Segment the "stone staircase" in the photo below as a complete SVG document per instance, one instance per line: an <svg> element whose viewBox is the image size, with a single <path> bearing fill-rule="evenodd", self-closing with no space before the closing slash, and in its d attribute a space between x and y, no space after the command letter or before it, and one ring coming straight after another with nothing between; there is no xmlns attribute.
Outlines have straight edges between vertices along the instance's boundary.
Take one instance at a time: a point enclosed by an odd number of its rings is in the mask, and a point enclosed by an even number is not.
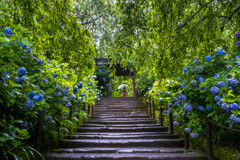
<svg viewBox="0 0 240 160"><path fill-rule="evenodd" d="M132 97L124 98L120 97L116 98L108 97L110 98L104 98L96 104L93 117L89 121L89 122L80 128L78 133L64 140L62 148L54 151L45 155L46 160L113 160L167 160L205 160L206 158L198 153L187 150L184 149L183 139L176 135L170 135L168 131L168 127L158 126L155 121L149 118L144 111L143 107L138 99Z"/></svg>

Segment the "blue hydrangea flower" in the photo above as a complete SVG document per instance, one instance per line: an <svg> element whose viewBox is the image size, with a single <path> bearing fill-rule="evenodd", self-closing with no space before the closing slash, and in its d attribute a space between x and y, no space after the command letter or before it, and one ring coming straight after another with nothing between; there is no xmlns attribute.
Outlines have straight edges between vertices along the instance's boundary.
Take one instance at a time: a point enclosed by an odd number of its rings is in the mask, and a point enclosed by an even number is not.
<svg viewBox="0 0 240 160"><path fill-rule="evenodd" d="M21 124L21 128L26 129L28 126L29 125L27 121L26 121Z"/></svg>
<svg viewBox="0 0 240 160"><path fill-rule="evenodd" d="M176 126L178 126L180 124L176 121L175 121L172 123Z"/></svg>
<svg viewBox="0 0 240 160"><path fill-rule="evenodd" d="M96 87L93 85L92 88L93 89Z"/></svg>
<svg viewBox="0 0 240 160"><path fill-rule="evenodd" d="M165 84L168 84L168 81L165 81Z"/></svg>
<svg viewBox="0 0 240 160"><path fill-rule="evenodd" d="M200 111L204 111L204 108L202 106L198 106L198 108Z"/></svg>
<svg viewBox="0 0 240 160"><path fill-rule="evenodd" d="M16 77L14 80L16 84L23 84L27 78L24 76L20 77Z"/></svg>
<svg viewBox="0 0 240 160"><path fill-rule="evenodd" d="M167 114L167 111L165 110L162 112L165 114Z"/></svg>
<svg viewBox="0 0 240 160"><path fill-rule="evenodd" d="M184 83L181 83L181 87L184 88L185 87Z"/></svg>
<svg viewBox="0 0 240 160"><path fill-rule="evenodd" d="M22 67L18 69L17 73L18 77L20 77L24 76L27 72L28 71L24 68L26 67Z"/></svg>
<svg viewBox="0 0 240 160"><path fill-rule="evenodd" d="M227 84L232 87L236 87L238 85L239 81L238 80L233 78L230 78L226 80Z"/></svg>
<svg viewBox="0 0 240 160"><path fill-rule="evenodd" d="M68 92L68 90L64 90L64 94L67 94Z"/></svg>
<svg viewBox="0 0 240 160"><path fill-rule="evenodd" d="M215 77L219 77L220 75L221 74L217 73L213 76Z"/></svg>
<svg viewBox="0 0 240 160"><path fill-rule="evenodd" d="M71 95L70 96L70 101L72 101L77 97L73 94Z"/></svg>
<svg viewBox="0 0 240 160"><path fill-rule="evenodd" d="M225 53L223 51L219 49L218 51L217 49L217 53L220 55L218 56L221 56Z"/></svg>
<svg viewBox="0 0 240 160"><path fill-rule="evenodd" d="M206 62L210 62L211 60L211 56L206 56L205 60Z"/></svg>
<svg viewBox="0 0 240 160"><path fill-rule="evenodd" d="M235 57L234 60L235 61L238 59L240 59L240 55L239 55Z"/></svg>
<svg viewBox="0 0 240 160"><path fill-rule="evenodd" d="M66 106L68 108L72 107L71 106L71 103L69 101Z"/></svg>
<svg viewBox="0 0 240 160"><path fill-rule="evenodd" d="M85 87L86 90L90 89L88 88L90 87Z"/></svg>
<svg viewBox="0 0 240 160"><path fill-rule="evenodd" d="M26 50L27 54L29 54L31 53L31 47L29 46L25 48L27 48L27 52Z"/></svg>
<svg viewBox="0 0 240 160"><path fill-rule="evenodd" d="M182 100L186 100L186 96L182 94L182 95L179 96L179 99Z"/></svg>
<svg viewBox="0 0 240 160"><path fill-rule="evenodd" d="M103 89L103 86L101 86L101 89Z"/></svg>
<svg viewBox="0 0 240 160"><path fill-rule="evenodd" d="M221 98L221 97L217 95L218 96L214 96L216 97L214 98L216 102L219 102Z"/></svg>
<svg viewBox="0 0 240 160"><path fill-rule="evenodd" d="M79 102L83 99L81 97L78 97L78 102Z"/></svg>
<svg viewBox="0 0 240 160"><path fill-rule="evenodd" d="M45 121L50 122L52 121L52 117L50 116L45 116L44 119Z"/></svg>
<svg viewBox="0 0 240 160"><path fill-rule="evenodd" d="M34 105L32 100L29 100L29 98L25 104L25 107L28 109L32 109Z"/></svg>
<svg viewBox="0 0 240 160"><path fill-rule="evenodd" d="M210 106L206 106L206 108L209 112L211 109L211 107Z"/></svg>
<svg viewBox="0 0 240 160"><path fill-rule="evenodd" d="M201 82L204 82L204 79L200 77L198 80L199 84Z"/></svg>
<svg viewBox="0 0 240 160"><path fill-rule="evenodd" d="M188 128L183 129L186 131L184 132L190 133L192 131Z"/></svg>
<svg viewBox="0 0 240 160"><path fill-rule="evenodd" d="M87 100L83 99L83 103L86 103L86 101Z"/></svg>
<svg viewBox="0 0 240 160"><path fill-rule="evenodd" d="M159 101L163 101L163 98L159 98Z"/></svg>
<svg viewBox="0 0 240 160"><path fill-rule="evenodd" d="M98 98L95 96L94 99L95 100Z"/></svg>
<svg viewBox="0 0 240 160"><path fill-rule="evenodd" d="M75 93L79 92L78 91L78 87L76 86L74 86L73 91Z"/></svg>
<svg viewBox="0 0 240 160"><path fill-rule="evenodd" d="M98 77L95 75L94 74L92 78L95 79Z"/></svg>
<svg viewBox="0 0 240 160"><path fill-rule="evenodd" d="M238 32L235 34L236 38L239 38L240 36L240 32Z"/></svg>
<svg viewBox="0 0 240 160"><path fill-rule="evenodd" d="M86 94L85 98L88 99L88 96Z"/></svg>
<svg viewBox="0 0 240 160"><path fill-rule="evenodd" d="M92 93L92 90L89 90L89 93Z"/></svg>
<svg viewBox="0 0 240 160"><path fill-rule="evenodd" d="M100 101L100 98L98 98L98 101Z"/></svg>
<svg viewBox="0 0 240 160"><path fill-rule="evenodd" d="M41 92L39 95L34 96L34 100L37 101L41 101L43 98L43 96Z"/></svg>
<svg viewBox="0 0 240 160"><path fill-rule="evenodd" d="M218 81L220 82L217 82L217 87L224 87L225 85L226 84L222 81Z"/></svg>
<svg viewBox="0 0 240 160"><path fill-rule="evenodd" d="M54 96L59 96L60 94L60 92L56 92L55 91Z"/></svg>
<svg viewBox="0 0 240 160"><path fill-rule="evenodd" d="M38 59L37 64L41 64L42 62L42 60L40 59Z"/></svg>
<svg viewBox="0 0 240 160"><path fill-rule="evenodd" d="M170 101L169 106L173 106L173 102L172 104Z"/></svg>
<svg viewBox="0 0 240 160"><path fill-rule="evenodd" d="M178 98L177 97L173 97L172 101L174 102L178 101Z"/></svg>
<svg viewBox="0 0 240 160"><path fill-rule="evenodd" d="M216 94L215 95L219 94L219 88L215 86L214 86L210 88L212 89L211 90L212 94Z"/></svg>
<svg viewBox="0 0 240 160"><path fill-rule="evenodd" d="M101 98L103 95L104 94L100 94Z"/></svg>
<svg viewBox="0 0 240 160"><path fill-rule="evenodd" d="M175 105L178 106L182 103L179 102L175 102Z"/></svg>
<svg viewBox="0 0 240 160"><path fill-rule="evenodd" d="M82 93L79 95L83 97L85 95Z"/></svg>
<svg viewBox="0 0 240 160"><path fill-rule="evenodd" d="M91 83L88 83L88 86L91 86Z"/></svg>
<svg viewBox="0 0 240 160"><path fill-rule="evenodd" d="M190 133L191 138L195 138L194 139L198 137L200 135L197 133Z"/></svg>
<svg viewBox="0 0 240 160"><path fill-rule="evenodd" d="M187 73L187 69L185 68L182 70L186 73Z"/></svg>
<svg viewBox="0 0 240 160"><path fill-rule="evenodd" d="M237 41L237 46L240 46L240 41Z"/></svg>
<svg viewBox="0 0 240 160"><path fill-rule="evenodd" d="M3 34L6 36L8 36L8 37L13 35L13 31L8 27L5 27L4 30Z"/></svg>
<svg viewBox="0 0 240 160"><path fill-rule="evenodd" d="M186 112L190 112L192 110L192 106L190 104L186 103L185 105L184 103L184 109Z"/></svg>
<svg viewBox="0 0 240 160"><path fill-rule="evenodd" d="M59 86L56 87L56 92L61 92L62 90L63 89Z"/></svg>
<svg viewBox="0 0 240 160"><path fill-rule="evenodd" d="M64 63L63 64L62 62L61 67L64 67Z"/></svg>
<svg viewBox="0 0 240 160"><path fill-rule="evenodd" d="M107 80L105 79L107 78L103 78L103 81Z"/></svg>
<svg viewBox="0 0 240 160"><path fill-rule="evenodd" d="M169 115L170 114L172 114L172 109L170 107L168 110Z"/></svg>
<svg viewBox="0 0 240 160"><path fill-rule="evenodd" d="M237 116L233 114L230 116L230 120L234 123L239 123L240 122L240 118L236 117Z"/></svg>
<svg viewBox="0 0 240 160"><path fill-rule="evenodd" d="M70 87L68 86L67 85L66 90L69 90Z"/></svg>
<svg viewBox="0 0 240 160"><path fill-rule="evenodd" d="M194 59L194 64L198 63L197 62L197 59Z"/></svg>
<svg viewBox="0 0 240 160"><path fill-rule="evenodd" d="M177 118L179 116L176 114L174 114L174 117Z"/></svg>
<svg viewBox="0 0 240 160"><path fill-rule="evenodd" d="M235 110L239 108L238 104L236 103L232 103L230 104L231 108L231 109Z"/></svg>
<svg viewBox="0 0 240 160"><path fill-rule="evenodd" d="M81 82L79 82L78 86L78 90L79 89L83 87L83 83Z"/></svg>
<svg viewBox="0 0 240 160"><path fill-rule="evenodd" d="M43 78L43 82L46 83L49 81L45 78Z"/></svg>
<svg viewBox="0 0 240 160"><path fill-rule="evenodd" d="M28 95L29 98L32 99L34 98L35 94L32 90Z"/></svg>

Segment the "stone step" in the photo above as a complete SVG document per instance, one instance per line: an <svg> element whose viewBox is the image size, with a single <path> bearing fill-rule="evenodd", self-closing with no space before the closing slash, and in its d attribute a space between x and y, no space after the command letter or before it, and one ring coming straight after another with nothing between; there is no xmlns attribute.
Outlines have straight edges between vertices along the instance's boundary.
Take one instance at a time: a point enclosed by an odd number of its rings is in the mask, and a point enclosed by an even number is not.
<svg viewBox="0 0 240 160"><path fill-rule="evenodd" d="M104 120L98 121L100 120L94 120L90 119L88 122L88 124L107 124L105 125L110 124L154 124L157 122L153 120L143 120L127 121L116 121Z"/></svg>
<svg viewBox="0 0 240 160"><path fill-rule="evenodd" d="M181 138L177 135L163 134L151 134L129 135L85 135L82 134L78 135L72 135L67 138L76 139L159 139L157 138L166 139L174 139Z"/></svg>
<svg viewBox="0 0 240 160"><path fill-rule="evenodd" d="M103 124L85 124L81 126L84 127L156 127L160 125L157 124L115 124L111 125Z"/></svg>
<svg viewBox="0 0 240 160"><path fill-rule="evenodd" d="M133 114L119 114L121 113L117 114L96 114L94 113L92 117L93 118L97 117L100 118L104 117L111 118L149 118L149 116L145 114L135 114L137 113Z"/></svg>
<svg viewBox="0 0 240 160"><path fill-rule="evenodd" d="M158 126L154 126L156 127L83 127L78 129L79 132L164 132L168 131L168 127Z"/></svg>
<svg viewBox="0 0 240 160"><path fill-rule="evenodd" d="M124 135L142 135L157 134L169 134L169 132L160 132L162 133L156 132L117 132L119 133L111 132L84 132L80 133L76 133L75 135L110 135L114 136L119 135L119 136Z"/></svg>
<svg viewBox="0 0 240 160"><path fill-rule="evenodd" d="M135 116L133 115L131 116L115 116L117 117L111 116L96 116L90 117L92 118L88 121L100 120L104 120L119 121L130 121L145 120L152 120L148 117L150 116L144 115L140 115L142 116L136 115Z"/></svg>
<svg viewBox="0 0 240 160"><path fill-rule="evenodd" d="M147 147L145 146L152 147L176 147L183 147L183 140L179 139L65 139L64 141L63 139L63 144L64 148L70 148L89 147Z"/></svg>
<svg viewBox="0 0 240 160"><path fill-rule="evenodd" d="M100 114L124 114L122 115L126 114L137 113L141 113L145 111L143 110L139 110L135 109L134 111L134 109L130 110L112 110L108 109L110 110L94 110L94 114L97 114L95 115Z"/></svg>
<svg viewBox="0 0 240 160"><path fill-rule="evenodd" d="M144 147L140 147L130 148L132 147L127 148L125 147L109 148L103 147L105 148L91 147L87 147L83 148L71 148L65 149L63 148L59 149L55 149L54 152L57 153L190 153L193 151L191 150L187 150L183 148L169 148L151 147L152 148Z"/></svg>
<svg viewBox="0 0 240 160"><path fill-rule="evenodd" d="M179 153L153 153L124 153L118 154L120 153L107 153L103 154L99 153L93 153L89 154L81 153L54 153L46 155L46 160L206 160L206 158L196 153L189 153L185 154Z"/></svg>

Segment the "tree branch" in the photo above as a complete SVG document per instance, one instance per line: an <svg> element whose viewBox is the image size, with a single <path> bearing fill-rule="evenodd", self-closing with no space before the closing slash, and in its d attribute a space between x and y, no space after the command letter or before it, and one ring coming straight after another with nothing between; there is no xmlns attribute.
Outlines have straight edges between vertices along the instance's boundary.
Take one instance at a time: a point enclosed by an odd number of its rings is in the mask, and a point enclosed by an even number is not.
<svg viewBox="0 0 240 160"><path fill-rule="evenodd" d="M240 8L240 5L239 7L235 9L231 15L230 14L229 20L231 20L233 16Z"/></svg>
<svg viewBox="0 0 240 160"><path fill-rule="evenodd" d="M214 1L215 0L213 0L209 2L203 6L193 15L181 26L177 28L177 30L181 29L192 19L204 8L208 5Z"/></svg>
<svg viewBox="0 0 240 160"><path fill-rule="evenodd" d="M93 23L103 16L102 14L101 16L100 16L97 18L91 21L86 22L80 25L86 25L92 23Z"/></svg>

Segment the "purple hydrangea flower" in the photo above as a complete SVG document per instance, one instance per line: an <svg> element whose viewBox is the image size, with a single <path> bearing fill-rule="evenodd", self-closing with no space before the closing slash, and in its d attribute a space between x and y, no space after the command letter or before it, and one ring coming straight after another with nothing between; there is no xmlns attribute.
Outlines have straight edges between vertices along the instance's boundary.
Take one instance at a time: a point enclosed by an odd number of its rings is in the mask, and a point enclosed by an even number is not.
<svg viewBox="0 0 240 160"><path fill-rule="evenodd" d="M172 101L174 102L178 101L178 98L177 97L173 97Z"/></svg>
<svg viewBox="0 0 240 160"><path fill-rule="evenodd" d="M230 78L226 80L227 84L232 87L236 87L238 85L239 81L238 80L233 78Z"/></svg>
<svg viewBox="0 0 240 160"><path fill-rule="evenodd" d="M197 133L190 133L191 138L195 138L194 139L198 137L200 135Z"/></svg>
<svg viewBox="0 0 240 160"><path fill-rule="evenodd" d="M190 112L192 110L192 106L190 104L186 103L185 105L184 103L184 109L186 112Z"/></svg>
<svg viewBox="0 0 240 160"><path fill-rule="evenodd" d="M182 95L179 96L179 99L182 100L186 100L186 96L182 94Z"/></svg>
<svg viewBox="0 0 240 160"><path fill-rule="evenodd" d="M172 123L176 126L178 126L180 124L176 121L175 121Z"/></svg>
<svg viewBox="0 0 240 160"><path fill-rule="evenodd" d="M174 117L177 118L179 116L176 114L174 114Z"/></svg>
<svg viewBox="0 0 240 160"><path fill-rule="evenodd" d="M189 128L185 128L185 132L190 133L191 131Z"/></svg>
<svg viewBox="0 0 240 160"><path fill-rule="evenodd" d="M216 94L215 95L219 94L219 88L215 86L214 86L210 88L212 89L211 90L212 94Z"/></svg>
<svg viewBox="0 0 240 160"><path fill-rule="evenodd" d="M162 112L165 114L167 114L167 111L165 110Z"/></svg>
<svg viewBox="0 0 240 160"><path fill-rule="evenodd" d="M238 32L235 34L236 38L239 38L240 36L240 32Z"/></svg>
<svg viewBox="0 0 240 160"><path fill-rule="evenodd" d="M231 65L227 65L226 69L227 68L228 69L232 67Z"/></svg>
<svg viewBox="0 0 240 160"><path fill-rule="evenodd" d="M43 82L46 83L49 81L45 78L43 78Z"/></svg>
<svg viewBox="0 0 240 160"><path fill-rule="evenodd" d="M237 41L237 46L240 46L240 41Z"/></svg>

